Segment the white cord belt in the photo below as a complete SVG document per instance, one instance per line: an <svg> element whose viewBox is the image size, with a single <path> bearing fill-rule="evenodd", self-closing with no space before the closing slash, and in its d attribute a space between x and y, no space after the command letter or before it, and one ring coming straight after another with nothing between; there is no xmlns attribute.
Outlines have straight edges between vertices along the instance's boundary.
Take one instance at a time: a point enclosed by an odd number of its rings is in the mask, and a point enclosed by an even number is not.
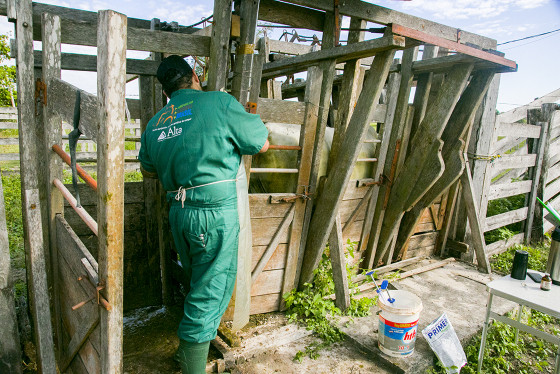
<svg viewBox="0 0 560 374"><path fill-rule="evenodd" d="M167 191L170 193L177 193L175 197L176 202L177 201L181 201L182 205L182 208L184 208L184 203L186 199L186 191L215 184L227 182L237 182L237 179L230 179L226 180L222 180L208 183L196 186L186 188L181 186L178 190L174 191Z"/></svg>

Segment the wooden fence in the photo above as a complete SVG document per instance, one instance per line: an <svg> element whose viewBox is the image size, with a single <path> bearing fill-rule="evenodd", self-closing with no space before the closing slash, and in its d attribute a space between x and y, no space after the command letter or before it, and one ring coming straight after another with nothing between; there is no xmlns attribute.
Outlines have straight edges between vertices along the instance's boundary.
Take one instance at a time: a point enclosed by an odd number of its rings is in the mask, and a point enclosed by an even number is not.
<svg viewBox="0 0 560 374"><path fill-rule="evenodd" d="M125 154L126 170L132 170L137 169L139 165L137 158L140 145L140 119L134 119L129 122L125 121L125 136L126 146ZM19 139L17 133L5 133L0 138L0 162L7 161L19 161L20 157L19 150ZM76 152L77 161L83 163L96 162L97 158L97 154L95 142L89 137L82 135L79 139ZM17 107L0 107L0 133L4 130L18 130L17 113ZM68 134L72 129L72 125L63 122L62 148L69 153L68 142ZM5 146L16 146L8 149L1 149Z"/></svg>
<svg viewBox="0 0 560 374"><path fill-rule="evenodd" d="M555 111L556 105L548 102L558 100L559 89L528 104L497 115L492 132L492 141L489 155L469 154L470 159L486 163L481 197L480 220L484 233L520 222L521 231L511 237L493 242L486 247L488 255L501 252L512 245L543 238L543 230L548 231L553 225L549 222L543 222L542 206L536 202L536 197L549 201L556 207L560 207L560 198L556 196L560 191L560 163L560 139L560 112ZM491 216L487 216L488 208L492 201L523 194L525 197L523 207L504 212Z"/></svg>

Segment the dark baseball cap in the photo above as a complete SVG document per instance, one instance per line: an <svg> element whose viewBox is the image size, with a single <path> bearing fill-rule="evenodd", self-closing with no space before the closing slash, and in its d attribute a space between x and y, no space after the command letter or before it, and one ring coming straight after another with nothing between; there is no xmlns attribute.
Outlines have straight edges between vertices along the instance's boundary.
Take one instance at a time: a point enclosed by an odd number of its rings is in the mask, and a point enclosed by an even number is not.
<svg viewBox="0 0 560 374"><path fill-rule="evenodd" d="M172 84L182 77L192 75L192 69L190 65L181 57L177 55L172 55L163 59L158 68L157 73L157 78L159 82L163 85L164 89Z"/></svg>

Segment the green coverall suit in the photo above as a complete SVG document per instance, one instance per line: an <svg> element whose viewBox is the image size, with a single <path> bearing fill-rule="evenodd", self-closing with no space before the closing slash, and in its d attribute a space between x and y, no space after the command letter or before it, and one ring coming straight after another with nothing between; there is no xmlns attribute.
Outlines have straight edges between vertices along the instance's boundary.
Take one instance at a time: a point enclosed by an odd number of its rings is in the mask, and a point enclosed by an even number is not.
<svg viewBox="0 0 560 374"><path fill-rule="evenodd" d="M267 140L268 132L258 115L250 114L229 94L222 92L205 92L192 89L182 89L173 93L168 104L151 119L142 135L139 159L144 170L156 173L167 193L167 198L171 203L169 218L174 241L190 288L184 302L184 315L177 331L182 344L189 345L206 358L209 342L215 338L220 321L232 295L236 277L239 224L237 208L236 178L242 155L251 155L259 152Z"/></svg>

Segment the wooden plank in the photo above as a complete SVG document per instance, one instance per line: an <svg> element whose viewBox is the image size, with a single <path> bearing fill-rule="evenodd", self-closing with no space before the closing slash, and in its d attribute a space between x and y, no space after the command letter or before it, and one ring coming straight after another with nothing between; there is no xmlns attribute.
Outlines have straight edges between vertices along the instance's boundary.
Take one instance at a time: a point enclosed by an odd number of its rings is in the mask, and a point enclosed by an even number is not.
<svg viewBox="0 0 560 374"><path fill-rule="evenodd" d="M283 41L279 40L269 39L268 44L269 42L270 53L277 53L293 55L297 55L309 53L313 50L312 46L305 44L301 44Z"/></svg>
<svg viewBox="0 0 560 374"><path fill-rule="evenodd" d="M146 227L144 208L144 204L137 203L133 204L126 204L124 208L124 214L126 218L123 228L125 232L138 231L144 231ZM68 221L72 222L73 228L77 233L79 235L91 235L92 231L88 227L81 218L77 218L75 211L69 207L65 207L65 215L68 216ZM96 206L85 206L84 209L88 212L92 219L96 221L98 216L96 210Z"/></svg>
<svg viewBox="0 0 560 374"><path fill-rule="evenodd" d="M484 233L485 232L501 227L524 220L527 218L528 207L524 207L518 209L486 218L484 229Z"/></svg>
<svg viewBox="0 0 560 374"><path fill-rule="evenodd" d="M313 147L310 156L311 158L308 185L308 191L312 194L317 194L319 189L319 175L320 165L327 119L332 93L332 83L334 79L334 68L332 63L321 63L320 66L315 66L310 68L307 73L307 83L305 90L304 101L308 103L308 122L311 126L314 122L315 132L313 139ZM309 226L314 207L314 203L306 204L302 225L301 241L297 261L297 266L295 278L295 286L302 287L301 276L305 247L309 230ZM324 30L323 43L329 46L334 45L334 31L332 27ZM328 22L326 26L334 23Z"/></svg>
<svg viewBox="0 0 560 374"><path fill-rule="evenodd" d="M549 200L555 196L560 192L560 180L558 179L547 185L544 191L543 200L545 202Z"/></svg>
<svg viewBox="0 0 560 374"><path fill-rule="evenodd" d="M387 88L387 111L382 130L381 141L381 145L376 148L376 155L379 161L375 166L373 177L374 181L379 181L384 173L390 175L390 163L387 167L387 162L392 160L387 157L391 146L389 143L393 136L393 131L398 134L398 129L394 130L395 109L398 101L399 85L401 81L397 74L391 74L388 79ZM371 235L374 230L373 224L379 222L375 217L379 215L383 205L380 197L384 198L387 188L386 184L373 186L363 224L359 247L359 251L366 251L366 258L371 255L377 243L376 239L377 235L373 234L373 242L370 251L368 244ZM366 260L369 266L369 259Z"/></svg>
<svg viewBox="0 0 560 374"><path fill-rule="evenodd" d="M479 155L490 155L491 146L495 139L495 128L498 124L496 120L496 106L500 80L500 74L495 74L481 107L481 115L480 120L475 121L471 135L468 150L470 154ZM476 204L478 208L480 222L484 222L486 216L488 200L488 193L492 179L491 175L492 165L486 160L473 159L471 165L473 188L475 192L476 200ZM459 211L459 216L457 224L457 240L464 241L464 235L468 237L469 228L467 224L467 220L465 210L461 208ZM472 253L462 257L466 260L472 261ZM463 231L463 235L459 234Z"/></svg>
<svg viewBox="0 0 560 374"><path fill-rule="evenodd" d="M334 131L330 153L328 158L327 169L333 164L338 155L340 145L345 133L348 122L353 112L357 99L362 87L363 81L363 73L360 64L360 59L350 60L345 63L343 77L339 91L340 93L338 101L336 118L334 124ZM350 30L348 34L348 44L358 43L364 41L365 32L360 31L367 26L367 22L357 18L350 19Z"/></svg>
<svg viewBox="0 0 560 374"><path fill-rule="evenodd" d="M397 36L389 35L384 37L352 44L331 49L324 49L306 54L283 59L274 62L270 62L263 65L263 78L269 79L278 76L284 75L288 72L293 73L300 72L321 61L333 60L339 63L347 61L366 57L374 55L380 55L384 52L396 49L402 49L405 45L404 38Z"/></svg>
<svg viewBox="0 0 560 374"><path fill-rule="evenodd" d="M389 198L387 208L379 236L378 249L375 258L376 265L382 260L386 263L392 261L390 246L397 243L392 238L397 231L401 220L405 212L416 205L419 201L434 185L445 170L441 157L442 142L441 138L443 133L469 77L472 70L472 65L458 67L449 74L439 92L435 101L429 109L410 144L410 152L394 182ZM421 204L424 208L430 204ZM458 122L464 125L464 121Z"/></svg>
<svg viewBox="0 0 560 374"><path fill-rule="evenodd" d="M389 29L395 34L427 43L433 44L446 49L467 55L496 64L499 69L508 68L510 69L505 71L517 71L517 65L514 61L506 59L500 55L481 50L458 42L448 40L435 35L431 35L423 31L416 30L412 28L399 25L394 23L386 28Z"/></svg>
<svg viewBox="0 0 560 374"><path fill-rule="evenodd" d="M548 169L548 173L546 183L549 183L555 180L559 177L560 177L560 164L557 164Z"/></svg>
<svg viewBox="0 0 560 374"><path fill-rule="evenodd" d="M495 160L491 165L492 168L496 170L515 168L525 168L535 166L536 158L536 154L528 154L530 155L510 156L504 156Z"/></svg>
<svg viewBox="0 0 560 374"><path fill-rule="evenodd" d="M516 123L503 123L501 122L496 130L496 136L511 136L525 138L539 138L541 131L541 127L536 125Z"/></svg>
<svg viewBox="0 0 560 374"><path fill-rule="evenodd" d="M399 130L400 148L394 168L394 175L398 175L407 155L408 151L410 137L412 126L413 115L410 115L412 109L409 105L410 96L414 77L412 70L412 63L417 59L418 47L407 48L403 53L403 58L401 66L401 84L398 91L394 122ZM377 257L382 256L388 257L384 264L389 264L392 260L392 251L396 243L395 241L391 239L392 246L389 251L384 250L385 243L381 242L381 251L376 250L375 259L374 261L378 261ZM374 240L379 248L379 242L382 226L380 226ZM384 201L384 208L387 208L388 196ZM395 226L400 225L400 218L399 222L395 222ZM382 213L384 216L386 209ZM369 261L372 261L370 257Z"/></svg>
<svg viewBox="0 0 560 374"><path fill-rule="evenodd" d="M486 49L496 49L496 41L492 39L462 30L417 17L363 1L353 0L339 4L338 8L341 15L352 17L360 17L374 23L386 25L393 23L401 25L435 35L453 41L457 41L459 34L461 43L470 43ZM334 5L330 0L285 0L287 2L322 10L329 11L333 11Z"/></svg>
<svg viewBox="0 0 560 374"><path fill-rule="evenodd" d="M368 192L363 199L359 200L347 200L342 202L339 211L340 221L343 226L342 230L343 232L352 224L357 221L363 221L365 216L365 212L373 191L373 187L370 187Z"/></svg>
<svg viewBox="0 0 560 374"><path fill-rule="evenodd" d="M263 194L249 194L249 199L251 219L266 218L281 218L285 216L295 201L296 194L282 194L284 193L272 194L265 193ZM278 203L271 203L271 199L275 199L275 201L279 201L284 198L288 198L290 202Z"/></svg>
<svg viewBox="0 0 560 374"><path fill-rule="evenodd" d="M465 243L457 241L453 239L448 239L447 244L447 248L458 252L465 253L469 251L469 245Z"/></svg>
<svg viewBox="0 0 560 374"><path fill-rule="evenodd" d="M503 154L513 148L520 145L525 139L524 138L510 137L505 137L500 140L494 141L491 146L491 149L489 154L494 155Z"/></svg>
<svg viewBox="0 0 560 374"><path fill-rule="evenodd" d="M268 246L270 242L272 237L281 223L283 218L261 218L257 219L251 219L253 229L252 236L252 242L254 246L263 245ZM288 243L288 235L286 234L281 237L280 243Z"/></svg>
<svg viewBox="0 0 560 374"><path fill-rule="evenodd" d="M125 204L144 204L144 199L143 182L127 182L124 184L124 188L126 199ZM80 196L81 205L86 207L93 206L97 206L97 193L94 191L87 185L83 183L78 183L78 189ZM64 184L69 190L74 191L72 184ZM66 207L70 204L65 203Z"/></svg>
<svg viewBox="0 0 560 374"><path fill-rule="evenodd" d="M350 180L346 186L342 200L345 201L350 200L361 199L367 194L369 187L367 186L358 186L357 184L357 180ZM373 178L371 181L373 182Z"/></svg>
<svg viewBox="0 0 560 374"><path fill-rule="evenodd" d="M46 166L46 185L44 187L47 194L48 218L48 226L49 238L49 245L53 275L54 313L54 320L58 347L62 347L62 326L60 306L60 294L62 287L58 281L58 249L56 225L55 219L58 214L63 214L63 198L61 194L53 185L54 179L63 179L63 168L62 159L52 151L53 144L60 144L62 135L61 118L55 114L53 102L47 99L47 105L43 106L44 136L44 143L42 149ZM61 72L61 41L60 17L44 14L42 18L42 33L44 37L42 44L44 62L43 75L43 82L50 82L52 78L60 78ZM40 60L36 56L34 61Z"/></svg>
<svg viewBox="0 0 560 374"><path fill-rule="evenodd" d="M286 235L289 226L293 223L295 207L293 204L291 208L288 212L278 228L267 248L253 269L251 275L251 281L253 285L261 273L274 253L280 243L281 238Z"/></svg>
<svg viewBox="0 0 560 374"><path fill-rule="evenodd" d="M56 114L60 116L62 120L68 123L73 123L74 107L77 88L67 83L56 77L52 77L47 83L49 100L52 104ZM98 130L97 125L97 118L98 102L97 97L81 90L80 115L79 130L86 136L96 142Z"/></svg>
<svg viewBox="0 0 560 374"><path fill-rule="evenodd" d="M286 258L288 246L287 244L279 244L263 270L269 270L284 269L286 264ZM252 255L251 257L252 261L251 268L254 269L257 263L264 253L268 246L252 246Z"/></svg>
<svg viewBox="0 0 560 374"><path fill-rule="evenodd" d="M40 185L39 172L42 159L38 142L39 136L35 120L35 116L33 52L33 34L32 5L30 0L16 1L16 10L17 18L15 27L17 36L16 61L16 68L18 99L18 132L20 140L20 166L22 190L22 210L23 214L26 269L29 302L34 332L35 345L37 349L37 369L44 373L56 373L56 366L53 339L52 321L49 300L48 270L49 256L43 234L42 207L39 188L43 191L44 186Z"/></svg>
<svg viewBox="0 0 560 374"><path fill-rule="evenodd" d="M447 205L446 203L445 212L443 216L443 222L441 226L435 246L434 250L436 254L439 254L442 259L445 255L446 242L447 242L451 226L453 215L455 208L460 185L458 181L452 184L448 192Z"/></svg>
<svg viewBox="0 0 560 374"><path fill-rule="evenodd" d="M229 54L229 43L231 27L231 16L232 0L214 0L214 8L212 34L210 45L210 63L208 69L208 91L218 91L226 88L227 70Z"/></svg>
<svg viewBox="0 0 560 374"><path fill-rule="evenodd" d="M281 293L274 293L270 294L253 296L251 298L251 305L250 314L252 315L266 313L274 312L280 310L280 305L282 298Z"/></svg>
<svg viewBox="0 0 560 374"><path fill-rule="evenodd" d="M261 0L260 3L258 18L265 21L275 23L287 25L296 28L302 28L310 30L323 31L325 19L325 13L312 9L293 5L271 0Z"/></svg>
<svg viewBox="0 0 560 374"><path fill-rule="evenodd" d="M496 184L491 186L488 195L488 200L493 200L506 197L514 196L519 194L526 193L530 192L533 181L527 180L528 181L523 181L507 183Z"/></svg>
<svg viewBox="0 0 560 374"><path fill-rule="evenodd" d="M517 107L504 113L500 113L498 117L499 117L500 122L509 123L516 122L526 117L528 109L540 108L543 103L552 103L558 100L558 98L560 95L560 89L557 89L525 105Z"/></svg>
<svg viewBox="0 0 560 374"><path fill-rule="evenodd" d="M397 237L396 246L401 252L396 258L403 257L407 247L406 243L412 234L423 210L435 203L438 198L458 179L463 171L465 162L463 158L464 144L463 140L467 135L477 110L487 90L493 76L493 72L482 71L475 73L468 86L459 99L441 136L443 143L441 156L445 164L443 171L432 186L425 191L412 189L411 196L423 195L412 208L405 213ZM437 170L441 161L437 158L431 158L426 162L420 175L428 179L438 176L430 174L432 170ZM437 221L433 221L437 227Z"/></svg>
<svg viewBox="0 0 560 374"><path fill-rule="evenodd" d="M333 228L328 239L329 243L329 254L331 261L334 286L336 298L335 303L338 308L343 311L347 309L350 305L350 297L348 285L348 279L346 270L346 266L344 246L342 238L342 226L339 218L337 217Z"/></svg>
<svg viewBox="0 0 560 374"><path fill-rule="evenodd" d="M90 71L97 72L97 57L94 55L90 55L70 53L62 53L61 56L60 66L62 70ZM127 74L134 74L155 76L159 65L157 61L134 59L126 59L126 70ZM42 61L42 51L34 51L35 65L36 68L41 68L46 65Z"/></svg>
<svg viewBox="0 0 560 374"><path fill-rule="evenodd" d="M378 54L365 80L363 88L348 126L341 148L345 150L334 163L328 174L323 192L316 202L316 209L310 223L305 255L300 282L311 282L313 271L319 263L322 251L333 227L338 208L343 198L345 189L349 180L360 149L355 145L362 142L369 126L367 120L378 102L381 92L389 72L389 68L394 56L394 49Z"/></svg>
<svg viewBox="0 0 560 374"><path fill-rule="evenodd" d="M532 148L536 150L537 159L535 167L530 171L529 176L533 183L530 193L526 202L528 206L527 220L525 224L525 241L530 244L532 234L534 219L538 220L535 226L535 228L538 233L537 240L541 241L543 238L540 232L542 232L542 226L543 216L541 212L536 210L536 199L539 192L539 185L541 181L541 173L544 162L545 164L544 158L546 146L548 145L547 139L549 139L548 132L550 128L549 123L543 122L538 122L541 132L536 145Z"/></svg>
<svg viewBox="0 0 560 374"><path fill-rule="evenodd" d="M98 84L97 89L99 102L98 113L98 143L105 145L98 148L98 172L99 278L105 287L101 292L111 306L111 311L102 311L100 323L101 338L103 343L100 354L101 358L102 372L122 373L123 285L124 185L124 124L123 119L125 96L125 65L127 45L127 21L124 15L108 10L99 12L97 37L98 45Z"/></svg>
<svg viewBox="0 0 560 374"><path fill-rule="evenodd" d="M287 123L300 125L304 123L306 112L306 104L301 102L259 98L257 108L257 112L260 116L262 121L264 122Z"/></svg>
<svg viewBox="0 0 560 374"><path fill-rule="evenodd" d="M252 286L251 289L251 297L268 294L277 293L282 289L282 285L284 276L284 270L282 269L277 270L263 271L260 276Z"/></svg>
<svg viewBox="0 0 560 374"><path fill-rule="evenodd" d="M524 240L524 233L519 233L510 238L495 242L487 245L486 247L487 255L490 256L503 252L508 248L514 245L518 244L522 244Z"/></svg>
<svg viewBox="0 0 560 374"><path fill-rule="evenodd" d="M485 240L483 234L484 230L481 224L482 221L476 205L475 194L469 165L467 161L465 169L460 179L462 188L463 198L472 234L472 238L474 250L479 268L489 274L491 273L491 269L485 249Z"/></svg>

